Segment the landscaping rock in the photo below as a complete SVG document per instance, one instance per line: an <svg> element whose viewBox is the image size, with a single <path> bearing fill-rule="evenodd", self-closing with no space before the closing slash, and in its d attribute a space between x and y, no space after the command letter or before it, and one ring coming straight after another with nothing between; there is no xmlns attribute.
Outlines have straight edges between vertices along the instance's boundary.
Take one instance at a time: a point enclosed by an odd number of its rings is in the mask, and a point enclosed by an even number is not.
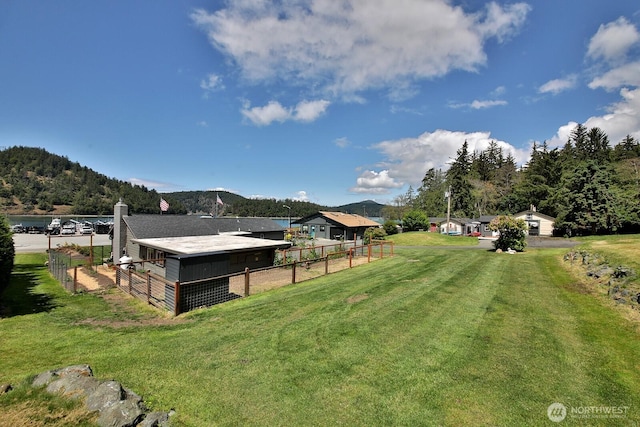
<svg viewBox="0 0 640 427"><path fill-rule="evenodd" d="M60 393L68 397L76 399L79 398L84 398L99 385L99 381L92 377L66 375L48 383L46 390L50 393Z"/></svg>
<svg viewBox="0 0 640 427"><path fill-rule="evenodd" d="M7 393L12 390L12 388L11 384L1 384L0 387L0 394L4 394Z"/></svg>
<svg viewBox="0 0 640 427"><path fill-rule="evenodd" d="M54 393L60 393L67 397L78 399L84 397L87 410L99 412L98 425L105 427L161 427L168 426L169 418L172 413L154 412L147 414L148 410L145 406L141 397L132 391L122 387L120 383L113 380L101 381L93 377L93 373L89 365L75 365L68 367L44 372L36 376L32 383L34 387L46 387L47 392Z"/></svg>
<svg viewBox="0 0 640 427"><path fill-rule="evenodd" d="M636 274L635 273L633 269L625 266L619 266L613 271L612 276L616 278L621 278L632 277Z"/></svg>
<svg viewBox="0 0 640 427"><path fill-rule="evenodd" d="M171 410L169 413L163 412L152 412L148 414L144 419L137 427L157 427L164 426L168 424L169 417L173 414Z"/></svg>
<svg viewBox="0 0 640 427"><path fill-rule="evenodd" d="M591 277L599 278L612 276L614 272L614 270L610 267L607 265L605 265L595 269L587 271L587 275Z"/></svg>
<svg viewBox="0 0 640 427"><path fill-rule="evenodd" d="M64 377L68 375L76 376L93 377L93 373L89 365L74 365L68 367L55 370L46 371L36 376L36 377L32 383L33 387L40 387L48 384L52 381L60 377Z"/></svg>
<svg viewBox="0 0 640 427"><path fill-rule="evenodd" d="M141 408L139 404L131 400L121 400L110 405L103 407L100 411L98 422L99 425L103 427L136 427L144 418L145 414L143 408Z"/></svg>

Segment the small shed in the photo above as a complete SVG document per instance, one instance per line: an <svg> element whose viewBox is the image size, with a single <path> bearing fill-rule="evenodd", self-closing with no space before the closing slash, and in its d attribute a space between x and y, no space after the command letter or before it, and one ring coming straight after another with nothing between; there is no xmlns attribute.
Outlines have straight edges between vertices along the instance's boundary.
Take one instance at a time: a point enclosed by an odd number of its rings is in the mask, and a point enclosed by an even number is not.
<svg viewBox="0 0 640 427"><path fill-rule="evenodd" d="M382 225L377 222L356 214L350 214L339 212L320 211L316 213L300 219L293 223L300 225L301 232L308 234L313 238L317 238L353 240L363 237L365 230L371 227L379 227Z"/></svg>
<svg viewBox="0 0 640 427"><path fill-rule="evenodd" d="M139 239L132 239L134 243L147 252L162 253L164 257L153 263L148 263L156 273L162 273L163 277L172 282L188 283L193 281L198 283L182 287L180 306L180 312L187 311L200 307L213 305L230 299L229 288L229 279L227 275L243 271L247 268L254 269L273 265L276 249L290 248L291 242L246 237L231 234L221 235ZM172 287L165 286L165 301L169 310L175 310L174 291Z"/></svg>

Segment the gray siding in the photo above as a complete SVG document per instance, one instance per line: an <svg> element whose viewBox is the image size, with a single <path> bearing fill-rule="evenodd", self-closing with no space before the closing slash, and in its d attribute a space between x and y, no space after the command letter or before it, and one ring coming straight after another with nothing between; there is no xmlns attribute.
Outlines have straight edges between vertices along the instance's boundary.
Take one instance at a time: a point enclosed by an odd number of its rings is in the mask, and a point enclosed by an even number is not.
<svg viewBox="0 0 640 427"><path fill-rule="evenodd" d="M180 265L177 279L169 278L167 273L166 278L170 280L178 280L181 282L187 282L225 275L229 273L229 254L214 254L194 257L188 257L177 260ZM171 256L167 256L168 262Z"/></svg>

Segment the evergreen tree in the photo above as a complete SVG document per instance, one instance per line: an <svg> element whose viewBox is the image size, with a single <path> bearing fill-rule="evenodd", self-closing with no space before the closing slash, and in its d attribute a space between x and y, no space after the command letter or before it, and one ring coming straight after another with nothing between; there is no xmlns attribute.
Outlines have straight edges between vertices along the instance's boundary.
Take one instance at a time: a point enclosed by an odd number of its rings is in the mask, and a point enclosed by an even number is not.
<svg viewBox="0 0 640 427"><path fill-rule="evenodd" d="M621 142L614 147L612 154L612 159L616 161L626 159L637 157L640 157L640 143L630 135L627 135Z"/></svg>
<svg viewBox="0 0 640 427"><path fill-rule="evenodd" d="M427 171L417 192L415 203L416 208L422 210L429 216L441 216L445 215L447 208L447 203L444 197L447 187L445 173L441 170L432 168Z"/></svg>
<svg viewBox="0 0 640 427"><path fill-rule="evenodd" d="M456 158L450 167L446 174L447 182L451 189L451 207L453 215L459 217L466 217L473 216L473 210L474 203L471 191L470 172L471 163L466 139L462 146L457 152Z"/></svg>
<svg viewBox="0 0 640 427"><path fill-rule="evenodd" d="M556 227L568 235L598 234L616 232L621 224L618 214L616 194L613 188L612 171L608 166L599 164L594 159L580 163L571 173L565 174L562 181L562 185L554 200L558 210L558 215L556 219Z"/></svg>

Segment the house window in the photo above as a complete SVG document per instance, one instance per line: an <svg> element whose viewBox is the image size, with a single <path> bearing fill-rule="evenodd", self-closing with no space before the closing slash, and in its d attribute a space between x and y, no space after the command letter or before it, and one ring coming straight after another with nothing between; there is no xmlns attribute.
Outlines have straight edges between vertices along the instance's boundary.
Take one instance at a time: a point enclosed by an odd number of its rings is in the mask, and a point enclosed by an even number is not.
<svg viewBox="0 0 640 427"><path fill-rule="evenodd" d="M164 251L156 251L155 256L156 261L156 265L163 267L165 266L165 255Z"/></svg>
<svg viewBox="0 0 640 427"><path fill-rule="evenodd" d="M152 263L161 267L165 267L165 259L166 255L164 251L157 250L152 248L145 248L145 254L144 259Z"/></svg>
<svg viewBox="0 0 640 427"><path fill-rule="evenodd" d="M320 232L324 232L325 230L325 226L320 226L319 228Z"/></svg>

